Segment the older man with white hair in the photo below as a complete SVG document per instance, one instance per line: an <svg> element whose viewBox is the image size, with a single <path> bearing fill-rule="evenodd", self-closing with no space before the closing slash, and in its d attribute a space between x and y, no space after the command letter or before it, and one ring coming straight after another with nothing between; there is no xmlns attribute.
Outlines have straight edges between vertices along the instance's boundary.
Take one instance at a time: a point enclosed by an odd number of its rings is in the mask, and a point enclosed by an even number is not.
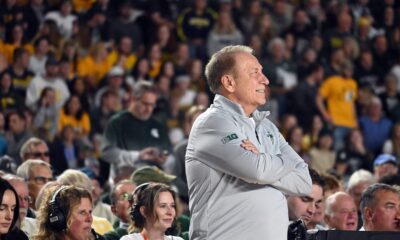
<svg viewBox="0 0 400 240"><path fill-rule="evenodd" d="M327 227L329 229L346 230L353 231L357 230L358 220L357 207L355 204L353 199L348 193L339 191L333 194L328 197L325 202L325 215L324 219Z"/></svg>

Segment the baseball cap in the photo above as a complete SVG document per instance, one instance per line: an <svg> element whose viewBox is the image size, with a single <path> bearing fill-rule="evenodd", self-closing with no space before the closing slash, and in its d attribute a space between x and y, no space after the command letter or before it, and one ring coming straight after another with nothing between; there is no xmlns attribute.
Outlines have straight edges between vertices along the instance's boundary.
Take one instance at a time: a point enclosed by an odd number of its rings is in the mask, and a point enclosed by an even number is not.
<svg viewBox="0 0 400 240"><path fill-rule="evenodd" d="M374 161L374 166L378 166L386 163L391 163L395 165L397 165L397 161L396 157L390 154L380 154Z"/></svg>
<svg viewBox="0 0 400 240"><path fill-rule="evenodd" d="M123 76L124 75L124 71L122 67L118 66L116 66L112 68L108 74L109 77L119 76Z"/></svg>
<svg viewBox="0 0 400 240"><path fill-rule="evenodd" d="M136 184L139 185L143 183L150 182L154 182L170 184L169 183L176 178L176 176L168 174L165 172L154 166L144 166L140 168L139 168L133 172L131 176L131 180Z"/></svg>

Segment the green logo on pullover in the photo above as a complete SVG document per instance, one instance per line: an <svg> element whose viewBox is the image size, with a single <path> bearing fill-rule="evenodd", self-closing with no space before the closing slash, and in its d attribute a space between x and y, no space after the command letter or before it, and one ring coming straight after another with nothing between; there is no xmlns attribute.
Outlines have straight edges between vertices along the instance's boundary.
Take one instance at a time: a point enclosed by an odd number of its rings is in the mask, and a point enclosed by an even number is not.
<svg viewBox="0 0 400 240"><path fill-rule="evenodd" d="M221 139L222 143L225 144L235 139L238 139L238 136L234 133L231 134Z"/></svg>

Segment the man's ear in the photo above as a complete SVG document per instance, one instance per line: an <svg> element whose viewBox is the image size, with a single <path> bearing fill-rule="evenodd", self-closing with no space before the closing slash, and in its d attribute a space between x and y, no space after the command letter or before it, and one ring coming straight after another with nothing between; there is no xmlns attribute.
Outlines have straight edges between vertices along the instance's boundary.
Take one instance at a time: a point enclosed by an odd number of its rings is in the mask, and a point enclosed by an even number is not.
<svg viewBox="0 0 400 240"><path fill-rule="evenodd" d="M373 216L373 212L371 208L367 207L366 206L363 210L364 219L367 220L372 218Z"/></svg>
<svg viewBox="0 0 400 240"><path fill-rule="evenodd" d="M223 88L230 93L232 93L234 92L236 88L236 84L235 81L231 75L226 74L221 77L221 83Z"/></svg>

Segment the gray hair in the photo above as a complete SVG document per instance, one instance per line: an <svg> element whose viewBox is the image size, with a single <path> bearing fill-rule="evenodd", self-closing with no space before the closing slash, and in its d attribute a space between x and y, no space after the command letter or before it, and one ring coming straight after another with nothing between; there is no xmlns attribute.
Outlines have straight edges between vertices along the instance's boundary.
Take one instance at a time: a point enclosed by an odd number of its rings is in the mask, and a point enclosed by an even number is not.
<svg viewBox="0 0 400 240"><path fill-rule="evenodd" d="M332 208L334 204L338 201L337 199L341 196L348 196L352 198L351 195L345 192L341 191L337 192L336 192L329 196L325 201L325 215L331 216L333 213L333 212Z"/></svg>
<svg viewBox="0 0 400 240"><path fill-rule="evenodd" d="M20 155L21 159L26 159L24 158L31 154L32 154L33 148L39 145L43 144L47 146L47 143L43 140L36 137L31 137L23 144L20 150Z"/></svg>
<svg viewBox="0 0 400 240"><path fill-rule="evenodd" d="M271 53L272 55L273 49L276 45L277 45L285 50L286 46L286 45L285 41L281 38L280 37L276 37L272 39L269 43L267 48L269 53Z"/></svg>
<svg viewBox="0 0 400 240"><path fill-rule="evenodd" d="M134 99L140 99L145 93L150 92L156 94L157 94L157 91L155 87L151 82L141 80L137 82L136 82L133 87L132 95Z"/></svg>
<svg viewBox="0 0 400 240"><path fill-rule="evenodd" d="M362 219L364 222L364 214L363 210L367 207L370 208L374 208L374 205L377 199L378 195L381 191L390 192L397 194L400 198L400 190L397 188L393 186L387 184L381 183L376 183L372 185L371 185L364 190L360 201L360 210L362 214Z"/></svg>
<svg viewBox="0 0 400 240"><path fill-rule="evenodd" d="M225 47L218 51L213 54L210 59L205 68L205 75L211 90L213 93L217 93L221 85L221 77L225 74L230 73L234 73L233 69L235 65L235 54L240 52L245 53L253 54L253 49L247 46L241 45L231 45Z"/></svg>
<svg viewBox="0 0 400 240"><path fill-rule="evenodd" d="M77 187L83 188L91 193L93 189L93 187L91 183L91 181L87 175L82 172L78 170L72 169L67 169L57 178L57 182L61 184L62 185L71 185Z"/></svg>
<svg viewBox="0 0 400 240"><path fill-rule="evenodd" d="M23 179L27 180L30 178L32 167L37 166L43 166L49 168L51 171L51 165L48 163L42 160L36 159L31 159L24 162L17 168L16 175L23 178Z"/></svg>
<svg viewBox="0 0 400 240"><path fill-rule="evenodd" d="M362 169L355 171L350 177L347 186L347 191L348 191L354 187L362 183L369 183L371 184L375 182L375 179L371 172L368 171L363 169Z"/></svg>

